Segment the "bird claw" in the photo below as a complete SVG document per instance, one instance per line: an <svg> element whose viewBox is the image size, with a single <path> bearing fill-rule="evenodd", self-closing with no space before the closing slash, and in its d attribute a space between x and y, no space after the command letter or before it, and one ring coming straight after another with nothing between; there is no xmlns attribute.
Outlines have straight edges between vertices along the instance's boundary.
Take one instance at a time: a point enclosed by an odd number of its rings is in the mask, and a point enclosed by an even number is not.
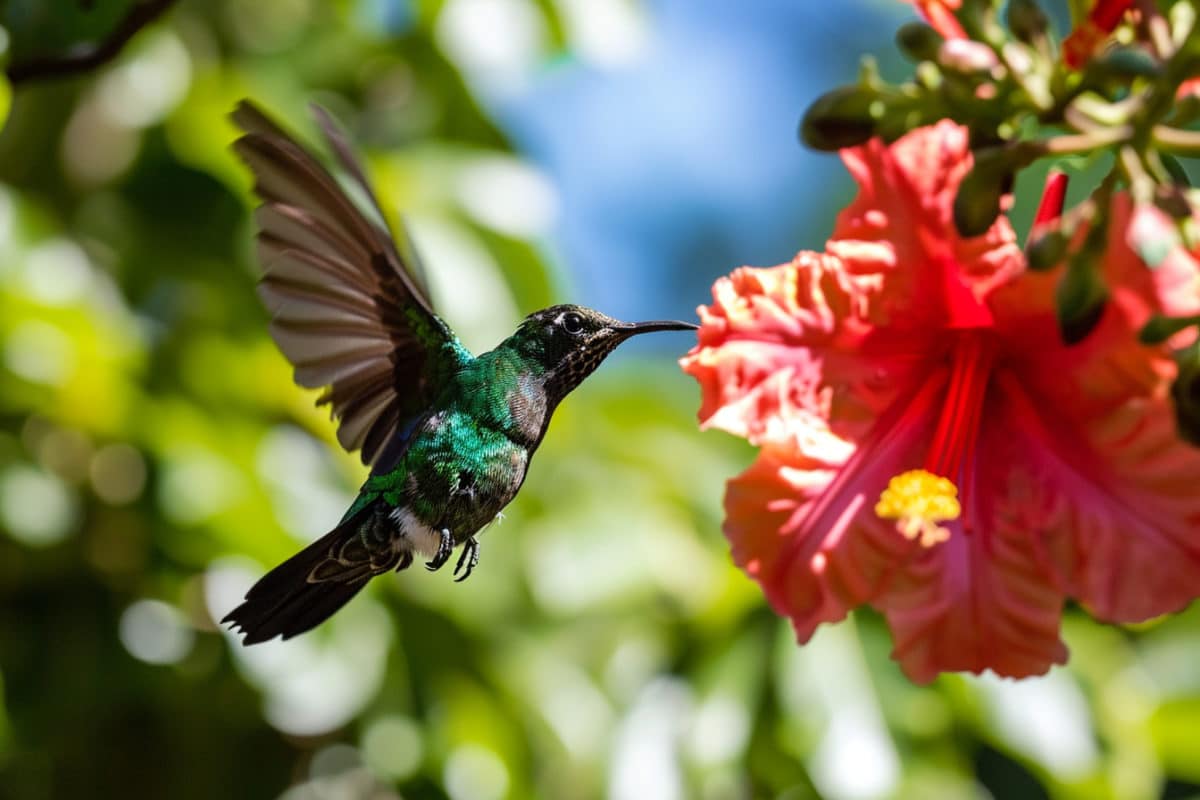
<svg viewBox="0 0 1200 800"><path fill-rule="evenodd" d="M477 564L479 559L479 544L476 538L473 536L466 540L454 571L455 578L455 582L461 582L467 579ZM460 577L459 572L463 570L465 564L465 570Z"/></svg>
<svg viewBox="0 0 1200 800"><path fill-rule="evenodd" d="M426 563L426 568L431 571L436 571L440 569L450 557L454 546L451 535L448 529L442 529L440 533L441 536L438 548L432 559Z"/></svg>

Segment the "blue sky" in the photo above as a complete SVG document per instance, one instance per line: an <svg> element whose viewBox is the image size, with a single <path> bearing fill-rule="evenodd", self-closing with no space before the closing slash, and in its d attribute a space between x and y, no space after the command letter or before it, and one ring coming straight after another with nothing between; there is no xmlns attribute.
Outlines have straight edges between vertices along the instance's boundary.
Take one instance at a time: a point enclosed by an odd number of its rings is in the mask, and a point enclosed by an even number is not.
<svg viewBox="0 0 1200 800"><path fill-rule="evenodd" d="M523 89L484 99L520 150L547 173L558 189L562 210L548 249L569 277L571 298L623 318L690 317L696 305L708 301L712 279L742 264L766 266L788 260L798 248L821 248L837 211L850 196L851 185L836 156L808 152L796 139L797 122L808 103L824 90L854 79L860 53L871 52L895 61L889 32L912 11L900 2L797 2L793 0L664 0L647 4L646 44L636 56L616 65L598 65L576 57L544 66Z"/></svg>

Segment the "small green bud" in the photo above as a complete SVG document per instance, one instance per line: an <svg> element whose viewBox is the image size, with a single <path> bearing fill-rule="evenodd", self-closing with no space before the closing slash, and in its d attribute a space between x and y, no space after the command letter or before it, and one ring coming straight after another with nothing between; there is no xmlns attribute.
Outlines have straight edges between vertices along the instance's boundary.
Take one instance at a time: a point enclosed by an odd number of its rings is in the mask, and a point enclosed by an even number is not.
<svg viewBox="0 0 1200 800"><path fill-rule="evenodd" d="M857 83L861 88L878 90L884 87L885 83L880 73L878 62L876 58L869 53L860 57Z"/></svg>
<svg viewBox="0 0 1200 800"><path fill-rule="evenodd" d="M826 93L817 99L805 112L800 128L800 138L807 146L824 151L834 151L864 143L875 135L878 112L883 110L879 94L873 90L857 86L843 86Z"/></svg>
<svg viewBox="0 0 1200 800"><path fill-rule="evenodd" d="M972 171L963 181L954 202L953 211L955 225L959 233L965 237L972 237L984 234L1000 214L1000 202L1003 195L1002 183L994 176L978 175Z"/></svg>
<svg viewBox="0 0 1200 800"><path fill-rule="evenodd" d="M1048 19L1038 4L1035 0L1009 0L1006 16L1006 23L1015 38L1026 43L1031 43L1045 34L1048 28Z"/></svg>
<svg viewBox="0 0 1200 800"><path fill-rule="evenodd" d="M943 77L940 69L936 64L931 61L924 61L917 64L914 70L915 77L918 84L925 89L931 91L936 91L940 89L943 83Z"/></svg>
<svg viewBox="0 0 1200 800"><path fill-rule="evenodd" d="M1069 241L1068 237L1059 226L1045 228L1039 232L1036 228L1027 243L1025 252L1029 268L1034 271L1046 271L1060 264L1067 252Z"/></svg>
<svg viewBox="0 0 1200 800"><path fill-rule="evenodd" d="M1173 336L1186 328L1200 324L1200 316L1180 317L1170 317L1156 314L1141 328L1138 334L1138 338L1141 343L1149 345L1157 345L1163 343Z"/></svg>
<svg viewBox="0 0 1200 800"><path fill-rule="evenodd" d="M1093 266L1091 256L1086 248L1071 259L1067 270L1056 291L1056 305L1060 334L1065 344L1072 345L1083 341L1099 322L1103 315L1108 299L1108 290L1099 273Z"/></svg>
<svg viewBox="0 0 1200 800"><path fill-rule="evenodd" d="M902 25L896 34L896 43L901 52L914 62L929 61L935 60L940 47L945 40L943 36L926 23L914 21Z"/></svg>
<svg viewBox="0 0 1200 800"><path fill-rule="evenodd" d="M1175 354L1178 372L1171 388L1171 396L1173 401L1177 427L1180 437L1193 445L1200 445L1200 347L1193 345Z"/></svg>
<svg viewBox="0 0 1200 800"><path fill-rule="evenodd" d="M1146 50L1136 47L1119 47L1114 48L1091 60L1088 66L1089 74L1125 80L1135 77L1158 78L1163 70L1161 63Z"/></svg>
<svg viewBox="0 0 1200 800"><path fill-rule="evenodd" d="M1013 178L1013 165L1003 148L989 148L976 152L974 165L961 183L953 205L953 217L958 232L966 238L984 234L999 215L1002 197L1011 189Z"/></svg>

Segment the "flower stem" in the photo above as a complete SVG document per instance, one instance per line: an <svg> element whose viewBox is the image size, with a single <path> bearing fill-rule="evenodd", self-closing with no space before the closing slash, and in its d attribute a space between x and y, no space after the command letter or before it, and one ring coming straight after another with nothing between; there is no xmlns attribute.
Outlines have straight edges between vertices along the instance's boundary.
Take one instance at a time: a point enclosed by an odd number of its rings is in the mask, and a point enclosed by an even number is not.
<svg viewBox="0 0 1200 800"><path fill-rule="evenodd" d="M1139 0L1136 4L1141 17L1140 25L1144 30L1159 59L1165 61L1171 58L1176 50L1172 37L1170 27L1166 19L1161 13L1154 0Z"/></svg>
<svg viewBox="0 0 1200 800"><path fill-rule="evenodd" d="M1121 125L1115 127L1100 129L1084 133L1063 135L1044 140L1041 144L1044 154L1064 155L1086 153L1096 149L1125 142L1130 139L1134 132L1133 126L1127 125Z"/></svg>
<svg viewBox="0 0 1200 800"><path fill-rule="evenodd" d="M1153 198L1155 183L1142 161L1142 155L1132 145L1123 146L1118 155L1118 163L1124 173L1135 203L1140 204L1150 202Z"/></svg>
<svg viewBox="0 0 1200 800"><path fill-rule="evenodd" d="M1200 131L1182 129L1159 123L1152 128L1152 139L1155 145L1162 149L1187 156L1200 156Z"/></svg>

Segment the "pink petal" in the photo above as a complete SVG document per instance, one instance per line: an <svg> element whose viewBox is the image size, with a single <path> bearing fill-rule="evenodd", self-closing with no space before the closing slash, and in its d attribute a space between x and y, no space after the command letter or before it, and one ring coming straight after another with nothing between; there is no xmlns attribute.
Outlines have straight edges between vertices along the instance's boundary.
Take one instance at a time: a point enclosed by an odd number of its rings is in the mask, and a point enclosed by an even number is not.
<svg viewBox="0 0 1200 800"><path fill-rule="evenodd" d="M974 486L965 487L964 517L947 524L952 533L946 542L921 554L896 580L891 591L872 603L885 614L895 640L893 655L913 681L926 682L942 671L994 672L1000 676L1016 678L1041 674L1068 657L1058 632L1066 586L1042 539L1062 496L1047 492L1042 462L1028 459L1017 424L1007 414L1005 396L992 392L983 411L985 421L978 444Z"/></svg>
<svg viewBox="0 0 1200 800"><path fill-rule="evenodd" d="M955 16L955 12L961 7L961 0L911 0L928 23L944 37L948 39L961 39L966 38L966 34Z"/></svg>
<svg viewBox="0 0 1200 800"><path fill-rule="evenodd" d="M792 521L818 496L830 479L830 472L813 463L799 463L785 451L772 452L765 450L748 470L728 483L725 499L726 520L723 529L731 544L734 561L763 586L766 596L777 613L791 617L801 642L805 642L820 623L840 620L849 608L827 590L811 566L811 558L794 560L795 568L781 574L778 566L793 549L811 549L820 542L806 543Z"/></svg>
<svg viewBox="0 0 1200 800"><path fill-rule="evenodd" d="M967 240L959 236L953 222L953 204L958 187L972 164L965 128L945 120L934 126L915 130L888 146L877 140L841 152L848 169L860 186L860 195L840 214L827 250L843 259L854 274L877 273L887 278L888 292L871 320L877 324L903 328L972 324L961 318L969 306L1022 271L1025 263L1007 219L1001 215L984 235Z"/></svg>
<svg viewBox="0 0 1200 800"><path fill-rule="evenodd" d="M1110 254L1110 261L1115 261L1125 273L1121 276L1127 281L1133 279L1139 291L1152 297L1150 304L1154 311L1170 316L1189 316L1200 313L1200 267L1197 256L1184 248L1174 221L1162 210L1151 204L1138 205L1130 211L1128 197L1122 196L1114 200L1113 224L1119 232L1123 224L1125 233L1123 243L1114 242L1114 252ZM1170 347L1182 347L1190 343L1193 332L1170 343ZM1193 220L1200 223L1200 215L1193 212Z"/></svg>
<svg viewBox="0 0 1200 800"><path fill-rule="evenodd" d="M680 361L682 368L698 380L703 395L699 416L704 427L717 427L755 442L778 441L780 436L803 436L812 424L819 431L834 421L841 436L850 436L888 403L913 362L905 353L920 352L924 344L896 336L876 346L871 343L872 328L864 319L882 282L849 274L837 258L803 251L789 264L767 269L742 268L713 285L714 305L700 308L699 344Z"/></svg>
<svg viewBox="0 0 1200 800"><path fill-rule="evenodd" d="M1180 315L1200 312L1200 263L1180 248L1171 249L1158 266L1150 270L1127 242L1131 213L1128 197L1119 194L1112 203L1108 245L1102 270L1111 294L1102 319L1084 341L1071 347L1061 344L1055 314L1055 290L1061 272L1028 273L990 295L989 304L1011 361L1020 364L1022 382L1043 405L1059 410L1079 428L1104 427L1105 416L1119 412L1128 404L1165 397L1176 369L1167 346L1150 347L1138 343L1137 333L1154 313Z"/></svg>
<svg viewBox="0 0 1200 800"><path fill-rule="evenodd" d="M802 455L789 447L767 447L751 469L728 485L725 529L737 562L760 583L775 610L790 617L800 642L806 641L820 623L841 619L849 609L866 602L885 613L896 640L895 656L912 680L928 681L941 671L989 669L1009 677L1039 674L1067 657L1058 630L1065 583L1055 560L1038 541L1047 514L1031 499L1041 477L1026 468L1004 425L992 425L980 447L979 485L972 490L971 530L954 521L950 541L926 551L901 536L892 523L875 517L872 506L890 477L920 461L929 441L948 377L948 368L927 369L924 385L903 392L863 438L860 449L822 459L815 449ZM988 405L984 416L994 420L1001 410Z"/></svg>
<svg viewBox="0 0 1200 800"><path fill-rule="evenodd" d="M871 592L851 595L884 612L895 641L893 656L912 680L925 683L944 671L992 671L1006 678L1042 674L1053 664L1064 662L1068 652L1058 636L1064 587L1048 558L1038 552L1036 536L1041 515L1036 504L1027 503L1034 480L1013 448L1006 427L995 425L984 428L978 443L976 485L962 488L964 518L944 524L952 532L946 542L928 549L909 544L903 559L880 547L880 543L901 538L889 524L885 532L891 539L880 539L877 524L858 530L854 561L838 562L849 546L829 553L829 574L871 574L872 565L890 557L893 570L886 581L874 581ZM915 450L921 453L928 442L934 408L922 408L919 397L912 406L921 416L907 422L909 428L921 431ZM940 403L944 381L931 379L928 404ZM991 398L983 410L985 419L994 419L999 411ZM893 475L902 464L887 464Z"/></svg>
<svg viewBox="0 0 1200 800"><path fill-rule="evenodd" d="M1200 592L1200 450L1183 443L1176 434L1167 392L1177 370L1168 346L1144 346L1135 335L1153 313L1190 314L1200 309L1200 263L1178 246L1170 248L1150 270L1126 240L1151 235L1163 222L1154 211L1142 208L1134 219L1127 196L1114 198L1103 272L1112 294L1099 325L1083 342L1070 348L1060 343L1053 318L1055 274L1029 274L991 296L993 311L1010 350L1009 369L996 377L997 388L1006 396L1006 419L996 422L1022 443L1021 461L1038 465L1045 515L1039 526L1048 559L1069 593L1107 621L1135 621L1179 609Z"/></svg>
<svg viewBox="0 0 1200 800"><path fill-rule="evenodd" d="M730 541L735 561L760 583L768 599L778 612L791 618L800 642L806 641L820 623L841 619L849 608L870 601L884 591L891 577L911 555L915 546L896 531L892 522L879 519L873 512L874 503L890 478L911 463L929 435L932 424L929 408L945 385L946 370L931 375L925 385L903 392L903 398L879 418L863 439L862 448L813 447L805 451L789 446L766 446L751 469L728 483L725 503L726 515L725 532Z"/></svg>
<svg viewBox="0 0 1200 800"><path fill-rule="evenodd" d="M979 673L989 669L1001 676L1017 678L1045 673L1053 664L1066 662L1067 651L1058 634L1063 597L1032 553L1029 534L1018 516L986 531L963 532L961 524L952 522L950 540L920 554L895 581L892 590L871 604L884 612L895 641L893 656L912 680L925 683L944 671L967 671Z"/></svg>
<svg viewBox="0 0 1200 800"><path fill-rule="evenodd" d="M1019 501L1042 510L1036 530L1044 544L1045 556L1069 594L1082 602L1101 620L1116 622L1135 622L1178 610L1200 594L1200 471L1200 450L1179 440L1167 401L1163 396L1133 399L1082 428L1070 415L1073 409L1037 406L1016 373L999 377L999 388L1006 398L1007 418L997 422L1020 448L1019 458L1037 468L1036 490Z"/></svg>
<svg viewBox="0 0 1200 800"><path fill-rule="evenodd" d="M802 251L791 263L768 269L742 268L714 284L714 303L699 310L702 322L698 345L680 362L684 370L698 379L703 394L699 417L705 427L717 427L760 444L779 431L798 432L813 420L826 420L839 435L853 441L895 397L895 387L907 383L913 366L937 354L943 328L989 324L990 313L980 299L1022 269L1021 257L1008 222L1001 217L984 236L964 241L954 230L951 215L954 192L970 163L965 128L946 122L910 133L889 148L877 141L842 153L862 192L841 215L827 255Z"/></svg>

